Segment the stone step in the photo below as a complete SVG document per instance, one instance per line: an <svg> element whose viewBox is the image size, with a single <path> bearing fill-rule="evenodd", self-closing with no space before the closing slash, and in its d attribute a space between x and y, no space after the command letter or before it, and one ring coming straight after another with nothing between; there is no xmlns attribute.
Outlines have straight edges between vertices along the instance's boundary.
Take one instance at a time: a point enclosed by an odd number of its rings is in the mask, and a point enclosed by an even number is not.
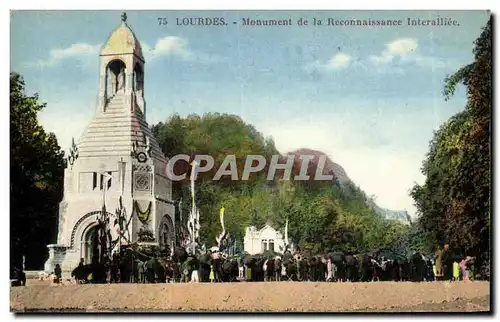
<svg viewBox="0 0 500 322"><path fill-rule="evenodd" d="M106 106L105 109L105 110L109 109L124 108L125 106L125 104L110 104Z"/></svg>
<svg viewBox="0 0 500 322"><path fill-rule="evenodd" d="M116 132L98 132L96 133L92 133L92 135L91 136L87 136L83 138L79 141L80 143L89 142L105 142L109 141L111 142L115 141L118 142L125 141L132 142L133 139L130 133L122 135L116 135Z"/></svg>
<svg viewBox="0 0 500 322"><path fill-rule="evenodd" d="M112 105L107 105L105 108L105 110L112 109L124 109L125 107L125 105L123 104L114 104Z"/></svg>
<svg viewBox="0 0 500 322"><path fill-rule="evenodd" d="M101 127L87 127L86 131L85 132L84 137L88 135L95 135L99 133L114 133L117 135L133 135L130 126L115 126L113 127L109 127L105 128Z"/></svg>
<svg viewBox="0 0 500 322"><path fill-rule="evenodd" d="M100 119L94 118L89 126L89 128L102 127L111 127L109 128L126 126L130 128L131 128L131 122L126 117L123 117L119 118L106 118Z"/></svg>
<svg viewBox="0 0 500 322"><path fill-rule="evenodd" d="M123 108L117 108L115 109L106 109L104 113L104 114L115 113L120 113L129 115L130 114L125 112L127 111ZM102 114L101 112L100 114Z"/></svg>
<svg viewBox="0 0 500 322"><path fill-rule="evenodd" d="M125 114L127 113L121 112L105 112L107 113L99 114L91 121L94 122L100 123L106 120L113 121L115 120L118 121L130 120L130 117Z"/></svg>
<svg viewBox="0 0 500 322"><path fill-rule="evenodd" d="M91 142L93 143L88 142L79 146L79 152L94 151L107 150L111 150L113 151L118 150L122 150L120 151L126 150L131 151L132 149L130 142L120 142L122 144L118 144L119 142L113 142L110 141L106 142Z"/></svg>
<svg viewBox="0 0 500 322"><path fill-rule="evenodd" d="M130 151L128 150L118 150L102 149L98 150L94 149L92 150L82 150L82 156L86 157L90 156L86 154L92 154L92 157L101 157L118 156L129 157L130 155Z"/></svg>
<svg viewBox="0 0 500 322"><path fill-rule="evenodd" d="M131 138L135 135L127 128L122 129L118 131L119 130L96 131L95 129L91 129L93 130L89 132L88 131L89 135L84 135L81 139L80 141L93 138L93 137L100 138L104 138L108 137L119 138L125 137L127 138Z"/></svg>
<svg viewBox="0 0 500 322"><path fill-rule="evenodd" d="M86 148L93 147L98 148L103 147L116 146L116 148L126 148L131 150L132 148L132 142L129 140L125 140L121 141L117 140L97 140L95 141L87 141L81 142L79 146L79 150Z"/></svg>

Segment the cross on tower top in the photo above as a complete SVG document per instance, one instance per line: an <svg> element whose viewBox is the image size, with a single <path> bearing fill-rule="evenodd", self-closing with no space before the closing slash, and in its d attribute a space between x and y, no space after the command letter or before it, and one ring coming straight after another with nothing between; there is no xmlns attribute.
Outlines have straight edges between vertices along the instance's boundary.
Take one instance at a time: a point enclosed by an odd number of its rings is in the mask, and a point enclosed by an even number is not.
<svg viewBox="0 0 500 322"><path fill-rule="evenodd" d="M121 20L124 22L128 21L127 20L127 16L126 12L123 12L121 16Z"/></svg>

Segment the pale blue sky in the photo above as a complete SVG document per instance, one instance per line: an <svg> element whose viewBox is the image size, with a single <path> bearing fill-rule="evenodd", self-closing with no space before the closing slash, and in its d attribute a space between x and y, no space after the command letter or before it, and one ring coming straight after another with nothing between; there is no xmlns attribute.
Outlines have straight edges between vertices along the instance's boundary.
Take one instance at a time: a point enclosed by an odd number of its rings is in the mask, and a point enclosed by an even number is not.
<svg viewBox="0 0 500 322"><path fill-rule="evenodd" d="M148 122L152 124L166 119L173 113L184 115L192 113L225 112L239 115L265 134L273 136L281 153L304 147L321 150L345 168L349 176L369 194L376 194L378 204L386 208L414 210L413 203L407 192L415 181L422 182L419 170L434 129L465 106L465 91L462 87L451 101L445 103L442 95L443 79L461 66L472 61L473 42L479 35L488 18L486 11L415 12L359 11L317 12L309 11L269 12L245 11L209 12L183 11L128 11L128 22L143 45L146 58L145 89ZM73 135L77 140L94 112L98 90L98 52L111 32L120 22L120 11L68 11L28 12L12 12L11 19L11 70L23 75L30 91L38 93L47 106L40 118L47 130L55 132L63 148L67 149ZM326 26L250 27L241 26L241 18L280 19L316 18L399 19L413 18L432 19L438 16L456 19L460 27L331 27ZM175 26L175 17L225 17L229 25L221 27ZM159 27L157 17L167 17L169 25Z"/></svg>

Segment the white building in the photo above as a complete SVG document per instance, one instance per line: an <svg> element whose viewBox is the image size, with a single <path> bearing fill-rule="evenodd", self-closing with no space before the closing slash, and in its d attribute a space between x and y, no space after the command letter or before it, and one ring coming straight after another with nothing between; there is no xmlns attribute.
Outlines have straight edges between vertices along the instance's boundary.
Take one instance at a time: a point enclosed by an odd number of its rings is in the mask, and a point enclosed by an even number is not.
<svg viewBox="0 0 500 322"><path fill-rule="evenodd" d="M246 232L244 238L244 251L252 255L261 253L266 250L270 250L274 251L278 253L283 253L285 246L285 242L283 236L280 232L276 230L267 223L261 230L257 230L255 226L251 226L246 228Z"/></svg>
<svg viewBox="0 0 500 322"><path fill-rule="evenodd" d="M82 257L87 264L98 251L97 230L97 219L103 210L103 201L113 224L121 196L127 216L127 224L122 231L130 242L137 242L139 229L152 231L156 243L172 245L175 241L175 233L174 220L175 208L171 199L171 183L166 174L166 159L162 152L145 119L146 107L144 96L144 67L145 61L139 41L126 21L126 15L122 14L122 23L113 31L100 52L100 79L99 100L95 114L81 137L72 149L74 157L70 158L64 173L64 195L60 205L57 245L48 245L50 257L45 265L45 271L53 271L55 264L60 264L64 274L73 271ZM113 239L120 235L116 228L112 231Z"/></svg>

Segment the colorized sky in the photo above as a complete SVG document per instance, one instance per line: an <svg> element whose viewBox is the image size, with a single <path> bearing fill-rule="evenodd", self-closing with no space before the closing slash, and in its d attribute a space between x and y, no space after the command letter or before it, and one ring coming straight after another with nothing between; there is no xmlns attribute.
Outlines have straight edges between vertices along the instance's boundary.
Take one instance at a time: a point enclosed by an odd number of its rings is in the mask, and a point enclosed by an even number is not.
<svg viewBox="0 0 500 322"><path fill-rule="evenodd" d="M235 114L252 124L265 135L273 137L279 150L283 153L300 148L319 149L344 168L352 180L370 195L375 195L380 206L395 210L407 209L413 216L415 209L408 192L415 182L423 183L420 168L434 131L448 118L464 108L466 100L465 89L461 88L450 101L445 102L442 93L444 77L473 60L473 42L479 35L488 18L486 11L336 11L324 12L302 11L277 12L251 11L128 11L128 22L141 42L146 61L145 76L145 95L149 125L165 119L174 113L185 115L193 113L218 112ZM25 79L29 93L38 92L42 101L48 104L39 117L46 130L55 132L62 147L67 150L73 137L78 139L95 111L98 92L99 52L113 29L119 26L121 11L19 11L11 13L11 70L20 73ZM312 26L313 17L325 21L329 19L402 19L404 26L384 27L350 26ZM309 19L309 26L275 26L269 27L243 26L241 20L246 17L257 19ZM223 17L228 26L176 26L176 17ZM407 18L434 19L440 17L453 18L460 26L406 26ZM159 25L158 18L167 18L168 25Z"/></svg>

